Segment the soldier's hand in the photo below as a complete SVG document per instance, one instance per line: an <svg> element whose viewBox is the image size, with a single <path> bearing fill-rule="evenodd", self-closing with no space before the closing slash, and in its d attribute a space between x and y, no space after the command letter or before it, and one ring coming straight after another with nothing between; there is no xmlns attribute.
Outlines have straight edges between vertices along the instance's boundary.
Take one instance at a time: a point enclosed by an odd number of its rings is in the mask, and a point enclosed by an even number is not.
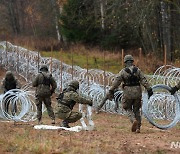
<svg viewBox="0 0 180 154"><path fill-rule="evenodd" d="M93 101L89 101L88 104L90 106L92 106L93 105Z"/></svg>
<svg viewBox="0 0 180 154"><path fill-rule="evenodd" d="M51 92L51 97L53 95L54 91L54 90L49 91Z"/></svg>
<svg viewBox="0 0 180 154"><path fill-rule="evenodd" d="M96 110L96 114L99 114L100 112L100 106L97 106Z"/></svg>
<svg viewBox="0 0 180 154"><path fill-rule="evenodd" d="M153 94L152 88L151 88L147 90L148 94L148 98L150 98Z"/></svg>
<svg viewBox="0 0 180 154"><path fill-rule="evenodd" d="M175 86L173 87L172 87L170 91L171 95L174 95L177 90L178 92L178 88Z"/></svg>
<svg viewBox="0 0 180 154"><path fill-rule="evenodd" d="M114 92L113 91L109 91L106 95L106 97L110 100L112 100L114 97Z"/></svg>

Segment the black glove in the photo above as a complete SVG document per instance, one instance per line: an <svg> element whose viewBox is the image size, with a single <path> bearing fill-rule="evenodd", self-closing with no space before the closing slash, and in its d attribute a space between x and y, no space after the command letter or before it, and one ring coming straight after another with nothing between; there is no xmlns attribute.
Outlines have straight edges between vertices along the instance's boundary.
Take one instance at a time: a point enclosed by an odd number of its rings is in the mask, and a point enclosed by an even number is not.
<svg viewBox="0 0 180 154"><path fill-rule="evenodd" d="M173 87L172 87L170 91L171 95L174 95L177 90L178 92L178 88L175 86Z"/></svg>
<svg viewBox="0 0 180 154"><path fill-rule="evenodd" d="M91 106L93 105L93 102L92 101L88 101L88 105Z"/></svg>
<svg viewBox="0 0 180 154"><path fill-rule="evenodd" d="M150 98L153 94L152 88L151 88L147 90L148 94L148 98Z"/></svg>
<svg viewBox="0 0 180 154"><path fill-rule="evenodd" d="M50 93L51 91L51 97L52 95L54 92L55 91L51 89Z"/></svg>
<svg viewBox="0 0 180 154"><path fill-rule="evenodd" d="M109 91L106 95L106 97L110 100L112 100L114 97L114 92L110 90Z"/></svg>

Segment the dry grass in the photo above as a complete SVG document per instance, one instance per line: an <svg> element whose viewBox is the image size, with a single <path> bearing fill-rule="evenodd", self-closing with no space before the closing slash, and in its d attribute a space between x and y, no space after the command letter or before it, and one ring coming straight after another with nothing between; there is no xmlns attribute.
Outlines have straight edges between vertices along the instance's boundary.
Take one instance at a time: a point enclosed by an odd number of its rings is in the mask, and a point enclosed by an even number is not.
<svg viewBox="0 0 180 154"><path fill-rule="evenodd" d="M109 71L114 73L118 73L122 68L122 61L121 50L111 51L103 51L97 47L84 47L86 46L80 44L74 45L69 45L63 44L58 43L58 41L52 38L38 38L26 36L20 36L14 37L8 36L8 38L4 36L4 40L6 39L14 44L22 46L31 50L41 51L42 56L46 56L48 57L52 56L57 59L63 60L63 62L64 62L71 65L72 63L72 54L73 52L74 60L74 65L77 65L84 68L95 68L104 70ZM135 59L135 63L143 72L147 74L151 74L160 66L164 64L163 55L159 56L153 54L141 55L140 57L139 50L140 49L133 49L131 50L126 50L124 51L124 55L128 54L132 54L133 55ZM180 67L180 62L178 50L176 50L175 53L176 55L174 64L169 61L166 63L173 65L177 67ZM53 48L53 54L47 51L51 51L51 48ZM88 67L87 64L87 54L88 56Z"/></svg>
<svg viewBox="0 0 180 154"><path fill-rule="evenodd" d="M93 113L93 118L96 126L96 130L92 131L82 131L78 133L61 130L35 130L32 125L36 123L34 122L29 125L21 123L17 124L1 122L0 133L0 142L1 148L0 152L5 153L67 153L72 154L76 153L87 154L107 154L112 153L116 154L121 153L160 153L158 152L167 153L178 153L180 149L171 149L169 144L173 141L179 141L180 139L179 133L180 133L179 125L176 127L169 130L165 131L160 130L153 127L144 119L141 134L130 133L130 123L128 119L124 116L106 113L102 113L97 115ZM44 117L44 121L47 125L50 121L46 115Z"/></svg>
<svg viewBox="0 0 180 154"><path fill-rule="evenodd" d="M14 124L13 122L5 122L0 119L0 154L23 154L78 154L116 154L143 153L151 153L155 154L168 153L179 154L179 148L170 149L171 142L180 141L180 124L178 123L174 128L164 131L156 128L149 124L146 119L143 119L141 133L137 134L130 132L131 125L127 117L115 114L106 113L102 112L103 113L97 114L93 113L93 120L95 124L96 129L93 131L82 131L78 133L65 131L66 130L36 130L32 127L38 122L22 123L24 122ZM43 120L44 124L50 124L50 119L46 112L43 115ZM4 75L5 71L0 70L0 80ZM56 125L60 125L59 124L62 120L56 119ZM71 126L80 125L79 121L74 124L70 124ZM56 106L55 98L53 98L53 106Z"/></svg>

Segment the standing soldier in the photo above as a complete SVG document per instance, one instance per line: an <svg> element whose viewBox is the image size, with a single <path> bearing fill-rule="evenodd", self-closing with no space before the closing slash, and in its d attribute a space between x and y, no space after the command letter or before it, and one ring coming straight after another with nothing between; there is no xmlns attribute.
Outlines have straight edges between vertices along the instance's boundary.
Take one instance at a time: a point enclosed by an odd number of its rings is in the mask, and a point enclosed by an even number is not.
<svg viewBox="0 0 180 154"><path fill-rule="evenodd" d="M176 92L177 91L180 89L180 80L179 82L176 86L172 87L172 89L170 91L173 96Z"/></svg>
<svg viewBox="0 0 180 154"><path fill-rule="evenodd" d="M59 94L59 97L57 98L58 102L58 110L57 114L58 118L62 119L63 120L60 126L70 128L69 123L73 123L81 119L82 115L80 112L76 112L72 111L75 104L78 103L83 104L87 104L91 106L92 106L92 101L84 99L85 98L80 97L77 91L79 88L79 82L75 80L73 81L71 81L67 88L63 90L63 92Z"/></svg>
<svg viewBox="0 0 180 154"><path fill-rule="evenodd" d="M141 121L141 115L140 110L142 106L141 102L142 96L142 92L141 85L142 85L147 89L149 98L152 94L153 95L152 89L150 86L141 70L137 67L133 65L134 59L131 55L126 55L124 58L125 68L122 69L116 77L114 82L113 83L113 84L106 96L108 99L112 100L114 95L114 92L118 87L121 83L123 83L122 87L123 93L122 100L122 104L123 108L127 111L128 117L129 117L131 122L132 122L132 126L131 131L133 132L140 133Z"/></svg>
<svg viewBox="0 0 180 154"><path fill-rule="evenodd" d="M37 114L38 124L41 124L42 122L42 103L43 101L47 109L49 117L52 119L52 124L55 124L55 116L53 110L53 108L51 106L51 97L53 93L54 93L57 86L55 79L52 76L48 71L48 67L46 65L42 65L40 69L40 71L32 83L33 87L36 87L36 98Z"/></svg>
<svg viewBox="0 0 180 154"><path fill-rule="evenodd" d="M10 90L14 89L18 89L20 88L20 84L17 79L16 79L11 71L7 71L5 77L2 82L2 89L4 93L8 92ZM5 108L5 110L8 114L9 109L9 105L10 101L6 101L8 102L4 102ZM15 103L12 110L13 115L17 110L17 107ZM10 96L9 99L7 100L10 100Z"/></svg>

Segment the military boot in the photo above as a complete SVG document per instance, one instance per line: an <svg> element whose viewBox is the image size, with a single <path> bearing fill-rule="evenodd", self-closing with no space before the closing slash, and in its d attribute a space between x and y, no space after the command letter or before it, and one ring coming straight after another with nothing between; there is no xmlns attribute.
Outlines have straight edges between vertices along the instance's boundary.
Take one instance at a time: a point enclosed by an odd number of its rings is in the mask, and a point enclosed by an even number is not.
<svg viewBox="0 0 180 154"><path fill-rule="evenodd" d="M136 133L140 133L140 129L136 129Z"/></svg>
<svg viewBox="0 0 180 154"><path fill-rule="evenodd" d="M136 130L136 133L140 133L140 129L141 125L139 123Z"/></svg>
<svg viewBox="0 0 180 154"><path fill-rule="evenodd" d="M38 118L38 122L39 126L41 124L43 124L42 119L40 118Z"/></svg>
<svg viewBox="0 0 180 154"><path fill-rule="evenodd" d="M51 123L51 124L55 124L55 119L53 119Z"/></svg>
<svg viewBox="0 0 180 154"><path fill-rule="evenodd" d="M136 132L136 131L138 127L138 122L139 121L135 120L134 119L131 130L132 132Z"/></svg>
<svg viewBox="0 0 180 154"><path fill-rule="evenodd" d="M39 124L43 124L42 120L38 120L38 124L41 125Z"/></svg>
<svg viewBox="0 0 180 154"><path fill-rule="evenodd" d="M69 126L67 121L65 120L64 119L60 125L60 127L64 127L69 128L71 127Z"/></svg>

